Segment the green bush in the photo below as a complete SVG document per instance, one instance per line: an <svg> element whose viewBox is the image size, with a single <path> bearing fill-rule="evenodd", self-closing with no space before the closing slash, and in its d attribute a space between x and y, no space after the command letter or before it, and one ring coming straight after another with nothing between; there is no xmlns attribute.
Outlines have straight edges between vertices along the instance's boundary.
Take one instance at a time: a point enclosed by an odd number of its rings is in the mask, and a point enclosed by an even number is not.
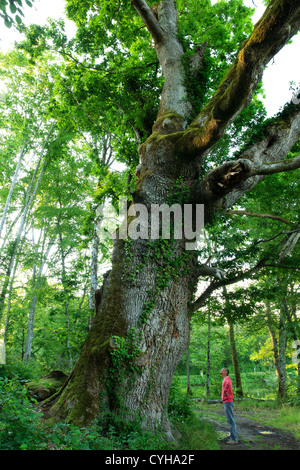
<svg viewBox="0 0 300 470"><path fill-rule="evenodd" d="M172 383L168 403L168 412L170 417L176 420L181 420L181 421L185 419L191 415L191 408L189 399L186 392L181 390L180 385L180 380L175 376Z"/></svg>
<svg viewBox="0 0 300 470"><path fill-rule="evenodd" d="M25 383L29 381L36 380L39 378L40 371L34 364L27 365L20 361L21 362L17 362L10 364L0 365L0 379L7 378L11 380L15 380L20 383Z"/></svg>
<svg viewBox="0 0 300 470"><path fill-rule="evenodd" d="M44 432L41 426L37 425L39 419L41 415L34 410L33 404L26 395L27 391L21 384L6 377L0 377L0 450L35 450L41 448L41 443L46 441Z"/></svg>
<svg viewBox="0 0 300 470"><path fill-rule="evenodd" d="M99 427L94 424L87 428L83 428L62 422L47 427L48 437L48 441L47 448L54 450L109 450L114 449L114 443L107 437L101 435Z"/></svg>
<svg viewBox="0 0 300 470"><path fill-rule="evenodd" d="M8 373L13 379L4 376L3 369L0 378L0 450L139 450L161 450L170 448L171 444L166 441L166 437L163 431L150 432L143 429L142 420L125 420L121 417L111 414L104 428L102 422L95 421L90 427L84 428L61 422L51 425L43 423L41 414L36 411L35 406L36 402L27 397L27 389L24 384L30 378L21 367ZM172 384L168 408L169 415L174 422L181 427L184 443L194 450L198 444L203 448L208 445L210 431L201 424L198 419L194 420L189 400L186 394L181 391L177 379Z"/></svg>
<svg viewBox="0 0 300 470"><path fill-rule="evenodd" d="M142 429L142 422L138 420L124 420L117 417L111 418L109 425L104 430L100 422L96 422L87 428L83 428L62 422L51 425L43 424L41 419L42 415L35 410L35 402L28 398L26 387L16 380L11 380L6 377L0 377L0 450L108 450L165 449L166 445L163 433L159 432L153 433Z"/></svg>

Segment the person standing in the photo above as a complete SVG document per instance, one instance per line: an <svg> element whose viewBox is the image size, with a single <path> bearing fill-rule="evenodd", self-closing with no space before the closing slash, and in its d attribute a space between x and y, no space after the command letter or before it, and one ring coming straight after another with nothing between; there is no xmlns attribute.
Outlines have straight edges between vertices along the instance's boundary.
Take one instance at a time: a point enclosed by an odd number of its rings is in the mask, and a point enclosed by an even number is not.
<svg viewBox="0 0 300 470"><path fill-rule="evenodd" d="M234 405L233 401L233 397L232 382L229 376L229 371L226 367L220 370L221 377L223 377L222 390L222 394L221 396L224 407L225 414L229 428L230 432L230 438L227 444L238 444L238 439L237 430L233 410Z"/></svg>

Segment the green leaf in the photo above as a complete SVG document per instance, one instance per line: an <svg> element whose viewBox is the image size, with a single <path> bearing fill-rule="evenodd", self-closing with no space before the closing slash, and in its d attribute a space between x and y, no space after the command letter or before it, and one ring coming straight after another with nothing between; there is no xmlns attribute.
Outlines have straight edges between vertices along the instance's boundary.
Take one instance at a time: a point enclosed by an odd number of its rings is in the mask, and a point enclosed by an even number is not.
<svg viewBox="0 0 300 470"><path fill-rule="evenodd" d="M12 22L10 20L6 19L5 18L4 23L7 28L11 28L12 24Z"/></svg>
<svg viewBox="0 0 300 470"><path fill-rule="evenodd" d="M17 9L15 5L11 3L10 4L10 9L11 13L15 14Z"/></svg>

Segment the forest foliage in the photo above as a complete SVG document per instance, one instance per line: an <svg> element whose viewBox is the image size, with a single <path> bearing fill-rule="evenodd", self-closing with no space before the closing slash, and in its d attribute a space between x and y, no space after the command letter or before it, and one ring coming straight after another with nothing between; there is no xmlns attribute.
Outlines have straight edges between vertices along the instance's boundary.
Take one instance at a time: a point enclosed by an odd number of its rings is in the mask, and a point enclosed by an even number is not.
<svg viewBox="0 0 300 470"><path fill-rule="evenodd" d="M93 293L111 264L112 241L97 239L96 227L102 219L96 209L102 204L117 209L120 195L131 199L136 177L134 172L138 162L137 146L149 136L158 110L162 77L155 53L148 45L148 35L137 17L132 15L130 1L118 17L118 6L105 1L100 11L97 2L66 1L66 13L77 25L76 37L69 39L65 33L63 21L50 20L47 25L22 27L22 2L0 0L0 15L8 28L15 21L26 37L9 52L0 52L0 77L2 88L0 99L0 261L0 331L6 355L6 365L0 366L0 410L6 419L0 419L2 447L32 449L41 441L46 449L51 439L57 448L123 448L118 436L125 435L128 448L142 448L149 436L140 437L137 428L122 430L114 421L104 437L100 435L98 422L88 432L62 423L50 432L35 426L36 412L22 384L55 368L70 373L78 358L94 313ZM198 286L199 306L193 314L188 369L201 383L201 396L217 398L220 388L219 369L223 366L235 367L237 361L242 372L273 372L272 394L299 404L300 383L298 365L291 360L299 334L299 213L300 169L270 176L245 195L232 210L222 213L206 228L204 240L199 248L199 258L218 268L220 275L217 281L205 276ZM212 7L209 0L201 1L177 1L181 18L179 34L187 52L209 42L201 75L190 77L189 89L196 111L206 103L215 91L240 47L252 30L252 10L244 6L241 0L218 1ZM203 172L229 159L243 143L250 145L262 132L268 121L262 99L264 91L261 83L252 101L225 133L209 155ZM169 403L171 414L188 414L185 394L180 393L176 378ZM187 376L187 359L185 355L178 368L178 376ZM299 142L290 152L290 158L299 154ZM204 91L201 96L194 90L200 80ZM119 21L109 22L114 7ZM154 447L159 445L159 436L152 436ZM201 7L202 23L195 20ZM235 344L229 334L230 329L235 332ZM11 432L15 435L13 443L8 439ZM238 355L232 353L234 344ZM95 273L95 255L98 268Z"/></svg>

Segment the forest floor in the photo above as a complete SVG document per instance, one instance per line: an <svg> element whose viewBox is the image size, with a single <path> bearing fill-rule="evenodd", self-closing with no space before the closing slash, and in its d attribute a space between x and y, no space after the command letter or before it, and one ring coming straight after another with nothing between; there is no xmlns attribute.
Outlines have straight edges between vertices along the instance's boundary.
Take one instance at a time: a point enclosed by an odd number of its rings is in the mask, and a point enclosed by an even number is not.
<svg viewBox="0 0 300 470"><path fill-rule="evenodd" d="M201 419L209 422L214 426L220 437L218 442L221 450L300 450L300 441L289 431L273 427L267 424L268 420L265 411L245 409L237 404L234 408L234 414L236 422L239 440L238 444L229 446L224 438L228 433L228 428L225 417L222 403L211 405L205 405L203 410L200 403L197 407L196 412Z"/></svg>

